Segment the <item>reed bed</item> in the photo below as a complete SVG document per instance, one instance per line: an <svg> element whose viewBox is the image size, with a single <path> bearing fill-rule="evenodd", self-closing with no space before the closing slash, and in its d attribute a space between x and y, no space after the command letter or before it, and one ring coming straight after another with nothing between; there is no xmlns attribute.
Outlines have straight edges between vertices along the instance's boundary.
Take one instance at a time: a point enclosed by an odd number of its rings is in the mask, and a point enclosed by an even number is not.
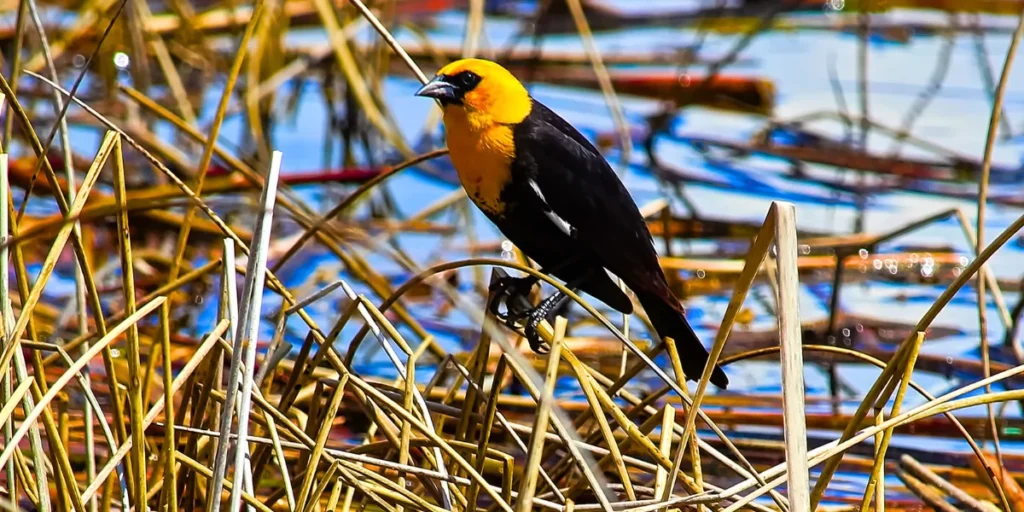
<svg viewBox="0 0 1024 512"><path fill-rule="evenodd" d="M398 72L423 80L442 58L425 31L433 2L260 0L254 3L0 0L5 62L0 62L0 198L0 307L3 337L0 346L0 508L7 510L274 510L499 511L818 510L1024 510L1022 459L998 445L1000 437L1020 440L1022 421L1001 415L1007 403L1024 402L1024 365L990 362L984 335L981 361L937 362L974 376L937 397L912 378L937 366L922 350L937 316L961 289L975 282L983 326L986 297L991 296L1008 331L1019 321L986 263L1024 227L1024 215L992 239L983 232L984 200L979 203L976 228L959 209L917 220L886 234L826 237L798 232L794 205L774 201L760 224L727 226L747 243L741 253L700 264L709 281L682 283L687 258L666 254L663 262L684 294L728 289L729 303L711 346L711 360L727 366L750 359L777 361L782 370L781 395L709 394L709 375L685 376L672 340L646 340L644 316L617 318L538 271L510 248L503 259L479 240L468 199L460 189L408 216L396 205L389 179L413 169L436 174L447 150L404 140L383 79ZM847 271L875 279L857 254L949 216L958 218L973 255L953 273L932 276L946 288L920 319L910 319L891 343L835 346L844 321L835 300ZM531 274L571 297L576 312L540 329L551 351L538 355L484 309L488 280L512 271ZM568 0L565 20L579 33L585 50L571 65L592 70L613 120L623 162L635 148L606 61L628 62L599 52L592 33L605 27L588 1ZM855 402L836 400L830 416L805 412L804 368L852 362L880 368L872 387ZM274 144L273 130L288 123L324 136L324 165L345 170L300 176L281 172L291 155ZM963 438L971 454L924 462L889 442L902 434ZM809 279L833 280L832 316L817 332L800 320L799 285ZM425 304L467 316L475 343L450 351L422 316ZM769 282L778 328L756 340L740 330L755 283ZM502 56L484 49L486 1L470 0L464 5L468 28L458 55ZM470 241L463 255L426 258L408 252L398 240L409 235ZM642 206L655 233L667 243L698 227L675 218L666 200ZM986 196L993 145L1020 25L997 85L978 196ZM291 120L307 84L315 84L329 115L325 129ZM779 13L766 10L722 61L710 63L712 77L730 63ZM286 276L318 253L337 263L290 287ZM320 31L321 46L287 45L286 36L311 27ZM397 26L421 33L421 47L410 53L390 33ZM960 419L958 410L987 406L987 419ZM304 194L312 182L328 191L322 201ZM840 474L861 475L853 491ZM54 282L72 284L72 292L54 293ZM469 285L456 281L462 268L474 277ZM699 51L670 62L700 62ZM54 13L74 15L58 29ZM692 92L678 108L704 97ZM1022 353L1008 335L1006 350ZM601 334L571 335L597 326ZM558 390L578 389L575 401ZM810 250L828 257L811 263ZM750 436L753 425L769 434Z"/></svg>

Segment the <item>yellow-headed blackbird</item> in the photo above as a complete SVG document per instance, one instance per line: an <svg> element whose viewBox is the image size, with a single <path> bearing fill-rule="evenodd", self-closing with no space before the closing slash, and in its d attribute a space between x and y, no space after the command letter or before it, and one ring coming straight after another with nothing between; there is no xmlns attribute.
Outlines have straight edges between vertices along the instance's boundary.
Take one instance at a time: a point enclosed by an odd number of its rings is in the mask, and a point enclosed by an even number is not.
<svg viewBox="0 0 1024 512"><path fill-rule="evenodd" d="M505 68L487 60L465 59L449 64L415 94L437 99L443 107L446 138L451 160L468 195L505 236L549 273L566 281L568 287L587 292L622 313L632 313L632 303L608 273L618 276L636 295L660 336L675 339L688 379L700 377L709 356L685 318L683 309L669 288L646 223L624 185L597 149L566 121L529 95L524 86ZM518 318L527 320L524 331L537 350L536 326L565 300L558 293ZM522 277L502 283L503 294L525 296L537 281ZM724 372L716 366L710 381L723 389L729 382ZM513 304L507 303L510 317Z"/></svg>

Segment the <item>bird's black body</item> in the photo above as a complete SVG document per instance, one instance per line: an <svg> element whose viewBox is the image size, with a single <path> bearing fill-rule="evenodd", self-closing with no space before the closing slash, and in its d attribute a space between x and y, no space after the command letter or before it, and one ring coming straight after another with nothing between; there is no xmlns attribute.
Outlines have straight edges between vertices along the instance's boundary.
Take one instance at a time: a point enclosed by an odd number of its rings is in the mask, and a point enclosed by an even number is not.
<svg viewBox="0 0 1024 512"><path fill-rule="evenodd" d="M500 195L506 207L500 215L487 214L499 229L527 255L557 277L575 285L622 313L632 313L632 303L605 269L617 276L634 292L659 334L675 339L687 378L695 379L700 376L707 361L707 352L685 319L682 307L671 292L660 265L650 232L634 201L620 180L597 149L571 125L538 101L533 100L531 113L513 128L515 155L511 166L512 176ZM716 367L710 381L724 389L728 381L723 371Z"/></svg>
<svg viewBox="0 0 1024 512"><path fill-rule="evenodd" d="M468 194L504 235L546 271L624 313L632 313L632 303L608 273L618 276L635 294L661 338L674 338L687 379L697 379L703 372L709 355L687 322L682 307L669 288L647 226L631 196L598 150L567 122L531 96L516 77L496 63L478 59L464 59L446 65L415 94L436 99L443 106L447 141L452 161ZM496 315L499 303L506 303L505 322L512 326L525 319L523 332L536 350L542 345L536 330L538 323L556 309L562 297L559 293L532 307L519 283L531 289L535 281L528 278L505 278L496 280L489 307ZM711 383L725 389L729 380L718 366L711 375Z"/></svg>

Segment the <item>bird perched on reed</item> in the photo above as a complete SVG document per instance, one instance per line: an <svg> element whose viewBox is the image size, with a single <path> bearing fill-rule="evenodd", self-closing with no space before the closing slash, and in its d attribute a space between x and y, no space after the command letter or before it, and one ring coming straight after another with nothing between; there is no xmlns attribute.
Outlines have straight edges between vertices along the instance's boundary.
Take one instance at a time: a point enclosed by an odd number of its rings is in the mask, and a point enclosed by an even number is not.
<svg viewBox="0 0 1024 512"><path fill-rule="evenodd" d="M633 291L660 336L675 339L686 376L693 381L701 375L709 355L684 317L684 310L670 290L646 223L631 196L599 151L571 125L533 97L511 73L497 63L478 59L462 59L447 65L415 94L436 99L441 103L449 156L469 197L508 239L550 274L565 281L568 288L586 292L626 315L634 310L631 301L608 273L616 275ZM519 323L535 351L541 346L536 327L566 299L558 292L532 308L513 307L511 298L524 298L538 281L533 277L501 279L492 295L505 299L507 314L498 314L499 300L487 306L512 326ZM724 389L729 381L721 368L715 367L710 382Z"/></svg>

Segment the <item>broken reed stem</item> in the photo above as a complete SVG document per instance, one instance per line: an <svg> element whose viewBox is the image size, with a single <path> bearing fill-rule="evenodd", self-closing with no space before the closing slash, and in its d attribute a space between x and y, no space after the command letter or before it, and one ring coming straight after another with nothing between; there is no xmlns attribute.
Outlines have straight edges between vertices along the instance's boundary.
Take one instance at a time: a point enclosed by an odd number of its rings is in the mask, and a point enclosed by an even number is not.
<svg viewBox="0 0 1024 512"><path fill-rule="evenodd" d="M796 227L795 208L791 203L775 202L773 208L776 217L775 232L779 289L778 304L779 331L781 350L783 398L784 433L789 481L789 505L794 512L810 512L809 474L807 463L807 444L804 405L805 398L803 376L802 337L799 308L799 287L797 263L798 249Z"/></svg>
<svg viewBox="0 0 1024 512"><path fill-rule="evenodd" d="M232 348L225 402L220 412L219 430L221 435L216 445L208 492L210 502L207 507L213 511L218 510L220 506L219 500L214 494L220 487L225 474L227 462L227 453L230 446L229 434L235 409L235 396L237 392L239 369L243 352L240 348L241 341L239 335L238 306L235 261L235 242L230 239L224 239L224 248L223 285L225 289L223 296L228 302L223 308L227 318L223 319L228 325L228 335Z"/></svg>
<svg viewBox="0 0 1024 512"><path fill-rule="evenodd" d="M748 249L743 268L737 281L731 298L709 354L704 370L698 381L696 390L686 409L687 415L680 446L686 446L690 437L695 433L697 415L694 411L701 415L700 405L703 399L714 368L721 354L743 304L763 263L768 256L775 233L778 217L777 212L779 203L773 202L760 229ZM772 492L772 497L781 510L786 510L788 506L783 497ZM760 478L751 465L744 461L754 479ZM728 444L727 437L716 431L720 438ZM729 446L734 453L738 453L734 446ZM625 383L625 375L619 381ZM680 386L676 384L675 389L680 390ZM680 396L685 398L685 394L680 392ZM681 459L681 455L677 455L677 459ZM763 486L766 482L760 480ZM668 499L663 494L662 499Z"/></svg>
<svg viewBox="0 0 1024 512"><path fill-rule="evenodd" d="M239 310L242 322L235 334L236 338L244 348L244 374L239 406L238 439L236 446L234 465L234 481L236 485L231 498L231 512L239 512L242 488L251 493L254 485L249 457L247 440L250 408L255 372L255 361L267 264L277 190L281 167L282 153L274 150L261 202L262 215L259 219L254 234L255 248L250 251L247 269L245 285ZM244 485L237 485L247 479Z"/></svg>

